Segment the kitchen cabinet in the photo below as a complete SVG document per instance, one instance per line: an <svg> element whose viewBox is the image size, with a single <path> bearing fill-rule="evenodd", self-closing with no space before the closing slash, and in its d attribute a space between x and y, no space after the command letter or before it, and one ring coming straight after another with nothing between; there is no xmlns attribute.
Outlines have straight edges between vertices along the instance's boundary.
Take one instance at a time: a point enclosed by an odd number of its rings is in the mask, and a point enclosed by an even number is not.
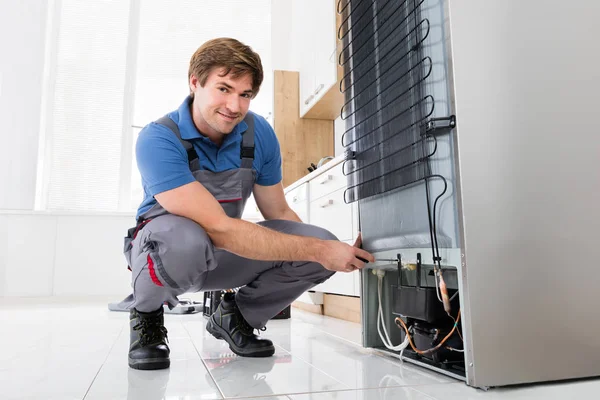
<svg viewBox="0 0 600 400"><path fill-rule="evenodd" d="M333 120L339 117L340 109L343 104L343 96L339 91L339 79L342 75L341 69L338 65L338 50L337 29L342 17L336 13L336 2L332 0L302 0L294 3L294 19L299 22L293 32L299 58L299 71L300 75L299 90L299 113L301 118Z"/></svg>
<svg viewBox="0 0 600 400"><path fill-rule="evenodd" d="M343 156L339 156L315 171L287 187L285 191L288 203L304 222L327 229L340 240L352 245L358 233L357 210L355 204L345 204L343 197L346 186L345 176L342 174ZM339 272L325 282L310 289L317 292L356 296L360 296L360 277L357 272L347 273Z"/></svg>

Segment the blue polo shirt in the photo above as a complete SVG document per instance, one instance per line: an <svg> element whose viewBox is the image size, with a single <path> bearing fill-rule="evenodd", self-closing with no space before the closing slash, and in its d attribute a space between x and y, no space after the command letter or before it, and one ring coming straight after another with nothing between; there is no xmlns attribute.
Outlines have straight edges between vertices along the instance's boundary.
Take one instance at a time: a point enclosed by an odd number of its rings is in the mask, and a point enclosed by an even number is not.
<svg viewBox="0 0 600 400"><path fill-rule="evenodd" d="M196 181L190 170L186 150L172 131L165 126L152 122L142 129L136 142L136 157L144 191L144 198L137 212L138 216L150 209L156 202L155 195ZM193 122L189 105L192 98L188 97L177 110L167 114L179 127L182 139L186 140L193 144L199 158L201 169L217 172L240 168L241 164L240 151L242 133L246 131L248 125L243 121L236 125L231 133L226 135L220 147L216 145L198 131ZM282 180L280 147L274 131L267 121L262 117L249 111L254 116L255 146L253 169L257 171L256 183L265 186L277 184Z"/></svg>

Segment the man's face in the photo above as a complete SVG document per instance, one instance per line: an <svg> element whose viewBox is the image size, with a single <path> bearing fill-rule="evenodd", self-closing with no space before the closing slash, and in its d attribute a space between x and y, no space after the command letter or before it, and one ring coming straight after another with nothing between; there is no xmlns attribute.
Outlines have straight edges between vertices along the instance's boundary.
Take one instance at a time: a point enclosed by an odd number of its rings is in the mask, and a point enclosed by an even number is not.
<svg viewBox="0 0 600 400"><path fill-rule="evenodd" d="M220 135L229 134L238 123L242 121L247 114L252 96L252 76L248 73L236 79L232 79L230 74L222 77L223 69L217 68L210 73L203 88L197 79L193 74L190 79L190 86L194 93L193 107L195 116L199 116L198 121L194 120L202 133L209 135Z"/></svg>

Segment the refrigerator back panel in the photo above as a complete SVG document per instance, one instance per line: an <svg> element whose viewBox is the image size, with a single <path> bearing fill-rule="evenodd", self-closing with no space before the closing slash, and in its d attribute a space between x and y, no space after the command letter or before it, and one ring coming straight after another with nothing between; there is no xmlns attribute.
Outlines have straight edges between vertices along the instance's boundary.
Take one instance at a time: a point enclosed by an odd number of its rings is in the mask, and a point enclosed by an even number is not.
<svg viewBox="0 0 600 400"><path fill-rule="evenodd" d="M437 126L454 126L455 120L450 118L451 110L444 22L444 5L441 0L399 1L371 0L353 1L338 4L344 20L338 33L344 44L339 59L346 72L339 87L344 93L346 102L340 113L346 124L341 143L346 147L347 160L343 166L349 184L344 196L347 203L358 201L361 227L365 248L371 251L430 248L434 239L441 248L460 248L456 211L453 139L449 129L433 129Z"/></svg>

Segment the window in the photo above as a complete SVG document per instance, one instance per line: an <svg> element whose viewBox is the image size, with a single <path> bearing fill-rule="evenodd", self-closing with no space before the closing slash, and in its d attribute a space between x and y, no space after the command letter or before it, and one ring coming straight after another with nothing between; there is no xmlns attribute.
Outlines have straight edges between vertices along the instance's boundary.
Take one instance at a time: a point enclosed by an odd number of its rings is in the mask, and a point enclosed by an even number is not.
<svg viewBox="0 0 600 400"><path fill-rule="evenodd" d="M261 56L265 77L260 93L251 103L252 110L266 117L272 109L273 85L271 73L271 0L246 1L236 0L223 0L212 2L185 0L170 2L159 0L96 0L90 1L62 0L53 8L56 36L49 40L49 71L45 109L47 122L41 145L45 148L43 164L40 208L51 210L134 211L142 200L141 180L135 162L134 145L141 127L178 107L188 93L187 72L191 55L206 40L221 36L233 37L251 46Z"/></svg>
<svg viewBox="0 0 600 400"><path fill-rule="evenodd" d="M118 210L121 148L124 115L126 62L129 20L129 5L121 0L82 2L75 0L62 0L59 7L49 10L56 13L54 23L58 23L56 43L51 43L55 50L52 62L47 110L46 155L44 162L44 178L46 182L46 208L50 210Z"/></svg>

